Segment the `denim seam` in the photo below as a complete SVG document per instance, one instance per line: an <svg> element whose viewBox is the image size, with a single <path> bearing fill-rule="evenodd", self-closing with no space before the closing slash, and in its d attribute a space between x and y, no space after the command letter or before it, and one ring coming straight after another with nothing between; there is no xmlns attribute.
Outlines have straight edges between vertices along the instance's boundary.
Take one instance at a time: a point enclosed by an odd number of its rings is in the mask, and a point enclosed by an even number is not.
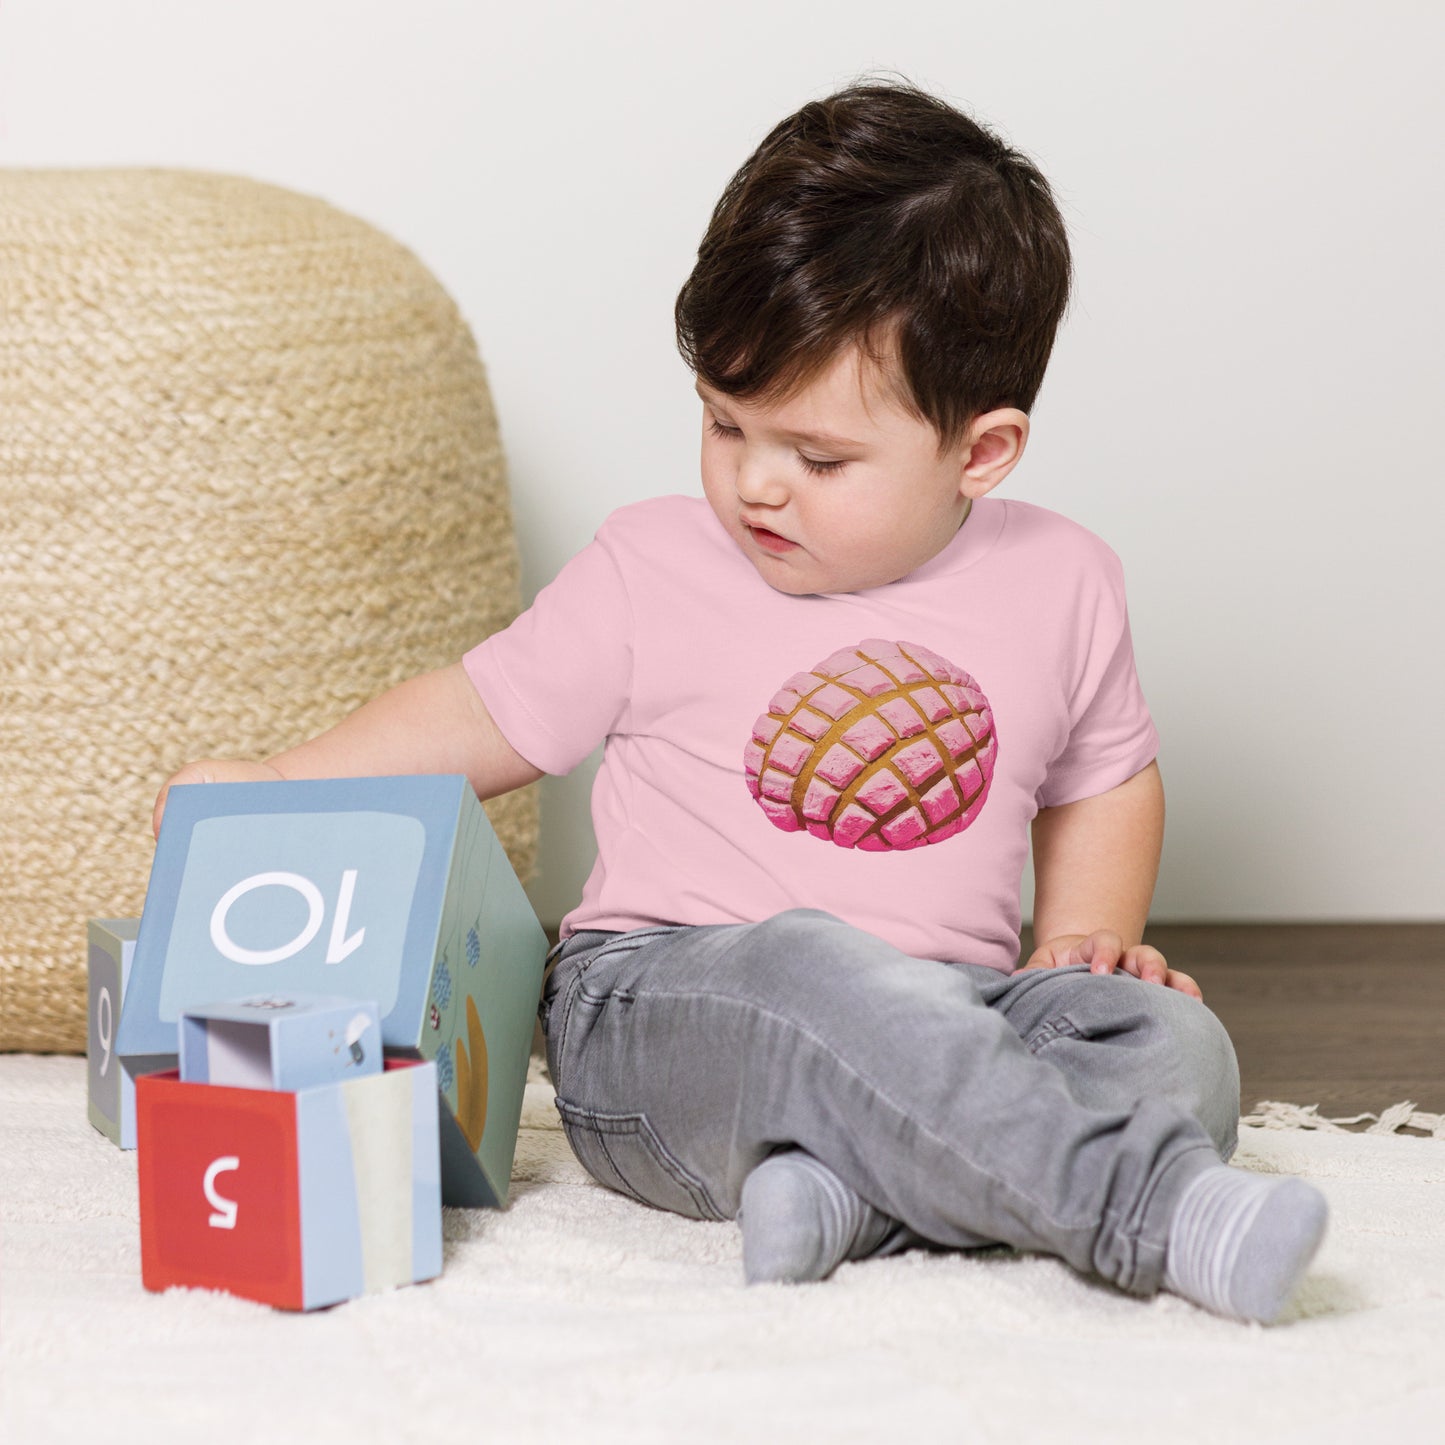
<svg viewBox="0 0 1445 1445"><path fill-rule="evenodd" d="M720 1221L726 1217L717 1207L702 1181L694 1176L667 1147L645 1113L638 1112L635 1132L643 1146L674 1180L687 1193L701 1213ZM600 1134L607 1132L602 1126L600 1117L594 1114Z"/></svg>
<svg viewBox="0 0 1445 1445"><path fill-rule="evenodd" d="M674 992L653 989L648 992L646 1000L669 998L683 1000L707 998L749 1009L755 1014L788 1025L832 1057L836 1064L873 1091L876 1097L933 1142L964 1162L996 1186L1023 1200L1052 1226L1065 1230L1076 1231L1092 1228L1092 1221L1067 1223L1054 1217L1040 1202L968 1159L952 1145L915 1120L877 1083L861 1074L823 1040L795 1020L775 1012L752 1000L701 990ZM1106 1218L1117 1219L1117 1211L1106 1211Z"/></svg>
<svg viewBox="0 0 1445 1445"><path fill-rule="evenodd" d="M621 1188L628 1196L640 1203L647 1203L643 1197L631 1184L621 1170L601 1131L594 1128L589 1130L597 1142Z"/></svg>
<svg viewBox="0 0 1445 1445"><path fill-rule="evenodd" d="M558 1097L554 1097L554 1105L561 1119L564 1135L572 1145L571 1130L585 1128L584 1121L573 1116L584 1111ZM640 1203L647 1203L633 1189L621 1173L597 1130L588 1130L596 1138L603 1155L611 1168L617 1182L615 1188L620 1192ZM572 1144L575 1153L577 1148Z"/></svg>
<svg viewBox="0 0 1445 1445"><path fill-rule="evenodd" d="M588 1131L594 1137L616 1180L619 1190L634 1201L644 1205L648 1203L643 1197L629 1182L623 1174L605 1140L597 1130ZM576 1127L584 1127L579 1123Z"/></svg>
<svg viewBox="0 0 1445 1445"><path fill-rule="evenodd" d="M605 1002L605 997L585 993L582 984L588 969L602 957L612 952L630 953L643 946L642 941L631 946L618 949L603 945L579 965L576 974L569 984L561 1026L558 1037L558 1051L559 1065L562 1055L562 1048L565 1043L572 1012L580 996L585 995L590 1003Z"/></svg>
<svg viewBox="0 0 1445 1445"><path fill-rule="evenodd" d="M1003 1189L1023 1200L1053 1227L1075 1232L1095 1227L1092 1221L1071 1223L1058 1219L1037 1200L964 1157L954 1146L911 1118L903 1108L875 1081L862 1075L842 1058L822 1039L796 1020L767 1008L753 1000L702 990L684 992L650 989L645 996L645 1000L706 998L743 1007L762 1017L768 1018L794 1029L831 1057L841 1067L871 1090L875 1096L937 1145L966 1163L997 1187ZM559 1041L559 1065L572 1010L583 991L581 984L588 969L603 957L617 951L630 952L644 945L642 940L621 950L604 945L580 965L577 977L572 984ZM1119 1210L1106 1208L1100 1222L1108 1224L1129 1245L1131 1254L1136 1254L1141 1243L1136 1228L1130 1231L1126 1221L1121 1222ZM587 1001L595 1006L605 1004L606 996L586 994ZM1143 1207L1136 1207L1135 1213L1142 1228ZM1072 1024L1061 1015L1050 1023ZM1075 1031L1073 1037L1083 1037Z"/></svg>
<svg viewBox="0 0 1445 1445"><path fill-rule="evenodd" d="M627 1193L641 1202L648 1203L628 1182L607 1144L607 1135L633 1136L664 1170L691 1198L700 1211L720 1221L726 1218L713 1201L704 1183L698 1179L672 1154L642 1111L619 1113L593 1110L558 1099L557 1106L565 1122L586 1130L595 1137L602 1151Z"/></svg>
<svg viewBox="0 0 1445 1445"><path fill-rule="evenodd" d="M1214 1160L1218 1157L1211 1143L1204 1143L1183 1149L1169 1165L1155 1176L1146 1194L1136 1205L1137 1225L1133 1230L1120 1229L1119 1234L1129 1242L1131 1251L1129 1285L1136 1282L1140 1271L1139 1255L1145 1252L1153 1255L1161 1271L1167 1252L1169 1234L1167 1228L1162 1239L1157 1243L1142 1237L1144 1220L1165 1176L1173 1171L1182 1159L1195 1152L1207 1151Z"/></svg>
<svg viewBox="0 0 1445 1445"><path fill-rule="evenodd" d="M1144 1223L1166 1170L1156 1176L1145 1195L1137 1202L1132 1214L1132 1222L1127 1219L1121 1222L1119 1211L1106 1208L1104 1218L1115 1227L1116 1234L1128 1243L1131 1252L1130 1269L1131 1282L1139 1274L1139 1255L1142 1250L1162 1254L1167 1247L1167 1233L1162 1243L1156 1244L1142 1237ZM1027 1042L1030 1052L1036 1054L1044 1047L1060 1038L1083 1040L1087 1038L1067 1016L1058 1015L1045 1021ZM1193 1147L1183 1151L1170 1166L1185 1154L1195 1152ZM1215 1150L1211 1144L1196 1146L1201 1149L1208 1148L1213 1155Z"/></svg>
<svg viewBox="0 0 1445 1445"><path fill-rule="evenodd" d="M1084 1037L1075 1024L1065 1016L1060 1015L1047 1020L1026 1040L1026 1045L1031 1053L1036 1053L1043 1047L1061 1037L1080 1040Z"/></svg>

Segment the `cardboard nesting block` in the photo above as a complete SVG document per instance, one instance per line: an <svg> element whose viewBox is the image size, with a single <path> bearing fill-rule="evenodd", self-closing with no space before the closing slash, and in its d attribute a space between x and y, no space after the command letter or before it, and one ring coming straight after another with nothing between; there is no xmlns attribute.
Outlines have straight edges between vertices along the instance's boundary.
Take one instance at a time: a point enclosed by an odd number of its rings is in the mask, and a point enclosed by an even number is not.
<svg viewBox="0 0 1445 1445"><path fill-rule="evenodd" d="M87 1028L88 1116L93 1125L124 1150L136 1148L134 1076L167 1066L169 1056L121 1058L117 1052L117 1033L125 991L129 980L139 924L139 919L88 920L88 1024Z"/></svg>
<svg viewBox="0 0 1445 1445"><path fill-rule="evenodd" d="M382 1053L380 1025L375 1003L334 997L269 995L232 1003L222 1003L182 1011L179 1033L179 1074L181 1081L295 1092L309 1087L382 1072Z"/></svg>
<svg viewBox="0 0 1445 1445"><path fill-rule="evenodd" d="M146 1075L137 1081L137 1122L143 1283L152 1291L179 1285L217 1289L287 1309L310 1310L383 1289L436 1277L442 1270L441 1203L435 1064L391 1059L382 1073L293 1092L182 1082L174 1070Z"/></svg>
<svg viewBox="0 0 1445 1445"><path fill-rule="evenodd" d="M518 879L467 779L457 774L179 786L170 791L116 1036L121 1058L166 1055L175 1063L180 1013L222 999L307 993L376 1001L388 1055L435 1061L439 1089L443 1191L447 1204L501 1206L507 1199L547 941Z"/></svg>

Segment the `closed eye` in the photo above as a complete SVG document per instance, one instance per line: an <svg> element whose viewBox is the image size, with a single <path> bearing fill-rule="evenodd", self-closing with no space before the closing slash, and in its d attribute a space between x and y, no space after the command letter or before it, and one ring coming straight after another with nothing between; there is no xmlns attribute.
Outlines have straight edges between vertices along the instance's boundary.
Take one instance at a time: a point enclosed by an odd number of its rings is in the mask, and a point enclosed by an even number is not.
<svg viewBox="0 0 1445 1445"><path fill-rule="evenodd" d="M816 461L799 453L799 459L807 470L816 474L836 472L847 465L846 460L836 460L824 462ZM733 427L727 427L712 419L709 428L714 435L724 439L732 439L741 435L740 429Z"/></svg>

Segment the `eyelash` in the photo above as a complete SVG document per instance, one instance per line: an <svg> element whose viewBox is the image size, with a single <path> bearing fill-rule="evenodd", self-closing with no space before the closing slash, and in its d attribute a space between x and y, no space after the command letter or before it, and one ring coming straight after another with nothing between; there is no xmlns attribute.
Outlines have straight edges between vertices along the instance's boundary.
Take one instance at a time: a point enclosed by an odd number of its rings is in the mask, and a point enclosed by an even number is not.
<svg viewBox="0 0 1445 1445"><path fill-rule="evenodd" d="M799 458L807 470L815 474L824 474L838 471L847 464L843 459L827 462L818 462L799 454ZM728 439L740 435L739 428L725 427L713 419L710 424L710 432L721 438Z"/></svg>

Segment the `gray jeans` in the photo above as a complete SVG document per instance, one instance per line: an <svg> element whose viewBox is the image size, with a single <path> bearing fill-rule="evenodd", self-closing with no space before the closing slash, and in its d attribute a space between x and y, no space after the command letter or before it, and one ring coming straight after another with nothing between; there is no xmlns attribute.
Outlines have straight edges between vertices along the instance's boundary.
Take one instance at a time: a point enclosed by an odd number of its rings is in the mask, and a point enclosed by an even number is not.
<svg viewBox="0 0 1445 1445"><path fill-rule="evenodd" d="M1180 1194L1195 1175L1234 1153L1240 1104L1237 1058L1225 1028L1201 1000L1124 974L1093 975L1086 966L1014 972L917 959L826 912L795 908L753 925L677 926L575 934L558 946L539 1009L563 1129L579 1161L597 1181L642 1203L701 1219L733 1219L748 1172L773 1152L798 1146L821 1160L865 1200L904 1225L910 1241L963 1249L996 1244L1050 1253L1137 1296L1160 1288L1168 1227Z"/></svg>

